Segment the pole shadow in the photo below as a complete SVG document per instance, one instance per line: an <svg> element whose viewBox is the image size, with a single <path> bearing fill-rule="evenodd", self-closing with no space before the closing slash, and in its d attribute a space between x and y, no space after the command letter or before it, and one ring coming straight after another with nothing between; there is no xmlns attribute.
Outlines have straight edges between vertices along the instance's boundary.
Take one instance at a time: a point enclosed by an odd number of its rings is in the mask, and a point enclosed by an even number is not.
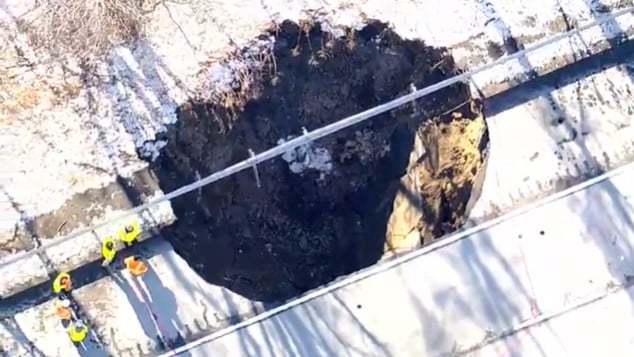
<svg viewBox="0 0 634 357"><path fill-rule="evenodd" d="M46 357L42 350L34 344L28 336L24 332L17 322L15 317L0 317L0 326L8 333L14 344L20 345L25 350L32 354L35 357ZM0 348L0 355L10 357L12 353L9 342L5 346L3 341L3 344Z"/></svg>

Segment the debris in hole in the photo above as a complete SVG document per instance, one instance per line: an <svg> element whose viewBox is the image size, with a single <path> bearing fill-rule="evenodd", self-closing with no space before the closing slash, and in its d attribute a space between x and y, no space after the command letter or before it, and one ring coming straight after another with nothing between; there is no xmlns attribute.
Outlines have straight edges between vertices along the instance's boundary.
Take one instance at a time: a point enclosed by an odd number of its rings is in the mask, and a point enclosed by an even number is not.
<svg viewBox="0 0 634 357"><path fill-rule="evenodd" d="M287 152L282 155L282 159L289 164L289 168L293 173L300 174L306 170L311 169L326 173L329 173L332 169L332 158L329 151L327 149L316 147L313 142L298 146L294 149ZM278 145L283 144L286 140L280 138L277 143ZM294 136L288 136L287 140L291 140Z"/></svg>

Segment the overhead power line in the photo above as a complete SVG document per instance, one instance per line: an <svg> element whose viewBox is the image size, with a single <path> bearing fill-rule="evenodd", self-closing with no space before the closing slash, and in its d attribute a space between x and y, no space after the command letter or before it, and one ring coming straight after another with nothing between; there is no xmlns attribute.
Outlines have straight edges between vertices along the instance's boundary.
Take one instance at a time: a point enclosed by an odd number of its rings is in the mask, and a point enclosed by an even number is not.
<svg viewBox="0 0 634 357"><path fill-rule="evenodd" d="M267 150L192 183L184 186L142 205L133 208L124 213L87 228L79 230L63 237L54 240L37 248L10 256L0 262L1 268L59 245L81 235L88 233L145 210L164 201L170 200L230 176L244 170L252 168L258 164L276 157L296 148L389 111L398 107L435 92L458 83L469 81L472 76L521 57L561 40L578 34L593 27L602 25L619 17L634 12L634 6L604 15L580 27L555 36L523 50L501 58L470 71L460 74L372 108L312 131Z"/></svg>

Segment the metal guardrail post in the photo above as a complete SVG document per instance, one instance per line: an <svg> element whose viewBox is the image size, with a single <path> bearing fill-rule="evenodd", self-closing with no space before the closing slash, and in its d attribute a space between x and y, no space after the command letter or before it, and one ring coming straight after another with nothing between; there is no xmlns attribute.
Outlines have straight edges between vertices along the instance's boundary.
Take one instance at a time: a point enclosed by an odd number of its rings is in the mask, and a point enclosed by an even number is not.
<svg viewBox="0 0 634 357"><path fill-rule="evenodd" d="M481 101L484 99L484 95L482 91L476 83L472 76L469 76L467 80L465 82L474 90L471 90L471 94L477 99Z"/></svg>
<svg viewBox="0 0 634 357"><path fill-rule="evenodd" d="M253 166L252 167L256 181L256 184L258 188L261 188L261 183L258 170L257 168L257 164L255 163L251 165ZM250 155L251 158L255 158L256 156L253 150L249 148L248 151Z"/></svg>

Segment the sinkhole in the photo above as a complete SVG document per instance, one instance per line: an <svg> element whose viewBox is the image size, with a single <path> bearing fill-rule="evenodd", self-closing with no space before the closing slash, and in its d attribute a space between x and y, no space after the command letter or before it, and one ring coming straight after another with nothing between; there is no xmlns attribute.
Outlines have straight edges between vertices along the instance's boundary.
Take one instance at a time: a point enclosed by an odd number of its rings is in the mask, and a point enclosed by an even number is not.
<svg viewBox="0 0 634 357"><path fill-rule="evenodd" d="M247 170L176 199L172 203L179 221L161 232L203 278L212 283L224 286L249 298L268 302L284 300L375 263L389 250L414 249L458 228L464 223L467 207L485 159L488 136L479 102L472 98L468 86L457 84L278 157L257 166L262 187L257 187L253 171ZM412 87L421 88L458 74L459 70L446 49L427 46L423 42L402 39L384 23L371 21L361 29L344 29L335 36L318 23L286 21L258 39L275 38L269 53L262 54L246 49L224 64L228 69L239 60L261 64L257 70L232 69L235 81L221 94L205 100L194 99L178 108L179 120L166 132L167 144L151 167L159 179L162 190L168 192L248 157L250 148L257 153L302 133L303 128L313 130L410 92Z"/></svg>

